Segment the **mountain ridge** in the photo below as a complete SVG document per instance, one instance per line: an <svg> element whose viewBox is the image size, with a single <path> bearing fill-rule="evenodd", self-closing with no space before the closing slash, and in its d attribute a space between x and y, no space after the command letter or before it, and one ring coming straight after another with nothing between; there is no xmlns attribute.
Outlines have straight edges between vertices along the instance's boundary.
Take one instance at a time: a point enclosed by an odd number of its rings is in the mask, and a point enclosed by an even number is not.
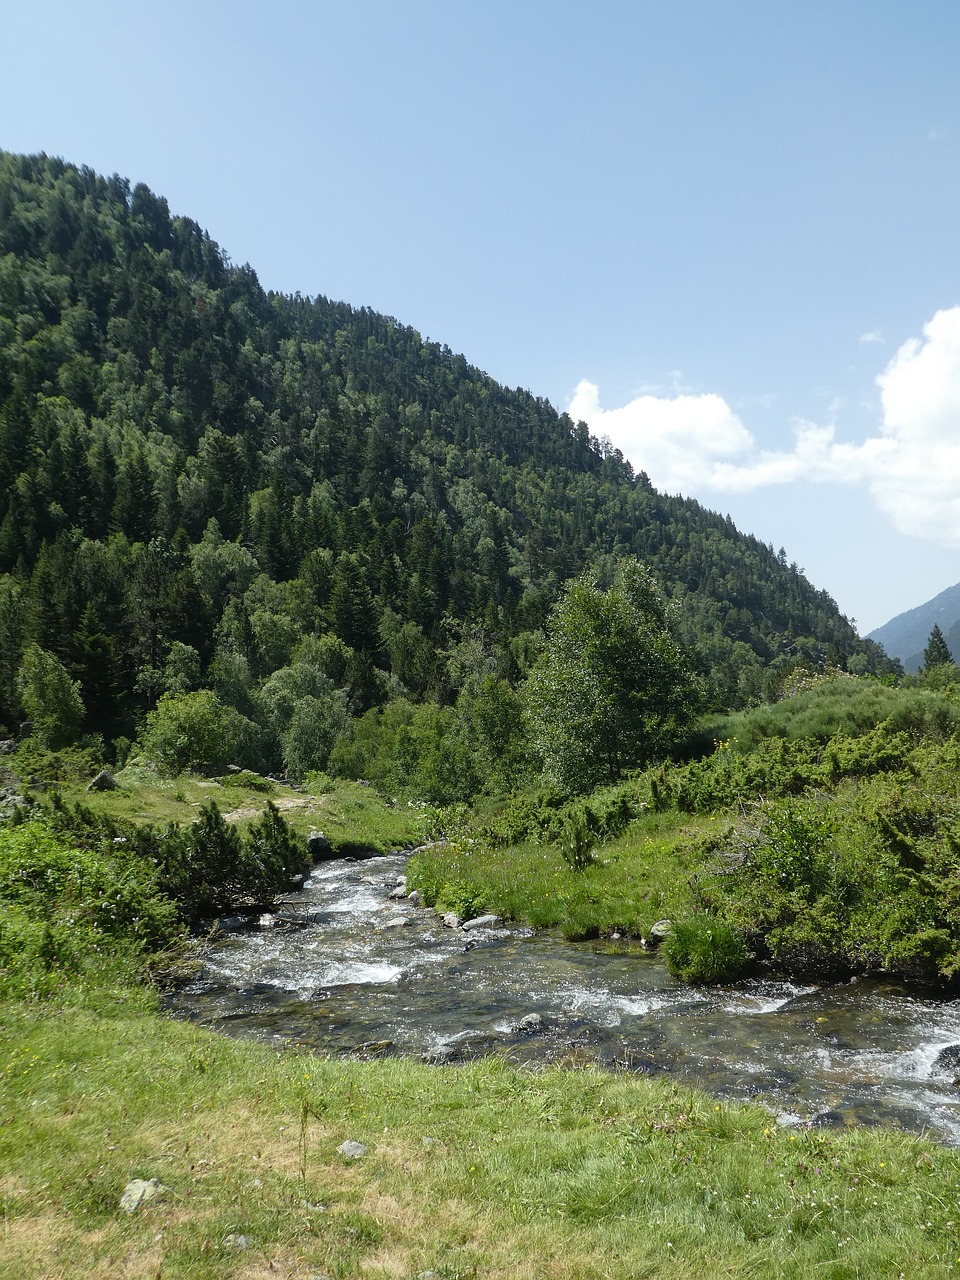
<svg viewBox="0 0 960 1280"><path fill-rule="evenodd" d="M929 600L896 616L864 637L881 645L888 655L900 659L907 671L916 672L922 666L924 649L934 626L939 626L954 658L960 657L960 583L945 589Z"/></svg>

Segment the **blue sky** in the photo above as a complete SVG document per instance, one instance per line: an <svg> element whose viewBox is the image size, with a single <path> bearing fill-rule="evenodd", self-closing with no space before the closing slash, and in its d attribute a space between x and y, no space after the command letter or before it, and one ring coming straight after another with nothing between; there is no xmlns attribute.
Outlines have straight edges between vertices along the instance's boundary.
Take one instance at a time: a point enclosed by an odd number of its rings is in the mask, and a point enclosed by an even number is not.
<svg viewBox="0 0 960 1280"><path fill-rule="evenodd" d="M0 147L53 154L147 184L207 228L235 261L251 263L266 288L322 294L386 312L453 347L502 382L527 387L608 435L661 489L694 497L795 559L865 632L960 580L960 11L954 0L887 3L882 0L674 0L670 3L411 0L326 3L34 3L4 6L5 69L0 85Z"/></svg>

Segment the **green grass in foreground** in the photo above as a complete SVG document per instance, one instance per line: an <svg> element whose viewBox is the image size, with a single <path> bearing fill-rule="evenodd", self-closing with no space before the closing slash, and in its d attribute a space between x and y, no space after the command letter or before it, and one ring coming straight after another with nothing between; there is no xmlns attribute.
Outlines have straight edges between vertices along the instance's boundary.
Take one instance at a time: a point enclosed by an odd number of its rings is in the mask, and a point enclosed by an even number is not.
<svg viewBox="0 0 960 1280"><path fill-rule="evenodd" d="M401 1061L333 1062L231 1040L162 1018L130 999L96 1013L75 1004L61 1014L49 1006L0 1005L0 1277L204 1278L413 1277L429 1269L442 1277L797 1277L943 1277L960 1274L960 1155L889 1131L785 1132L763 1110L719 1104L665 1082L577 1071L516 1072L493 1058L450 1070ZM129 1217L117 1209L123 1187L133 1177L160 1179L167 1193ZM367 1155L351 1162L336 1152L346 1138L367 1144Z"/></svg>

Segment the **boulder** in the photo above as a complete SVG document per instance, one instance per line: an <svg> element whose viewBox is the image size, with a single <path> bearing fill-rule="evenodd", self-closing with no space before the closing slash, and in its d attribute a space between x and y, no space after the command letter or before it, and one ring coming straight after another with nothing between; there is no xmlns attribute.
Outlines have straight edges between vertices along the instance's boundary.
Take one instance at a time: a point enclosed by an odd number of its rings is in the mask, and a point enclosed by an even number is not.
<svg viewBox="0 0 960 1280"><path fill-rule="evenodd" d="M368 1149L367 1146L359 1142L351 1140L346 1140L337 1148L338 1154L347 1159L358 1159L366 1155Z"/></svg>
<svg viewBox="0 0 960 1280"><path fill-rule="evenodd" d="M532 1033L541 1029L543 1025L543 1019L541 1015L537 1013L530 1013L521 1018L515 1029L522 1033Z"/></svg>
<svg viewBox="0 0 960 1280"><path fill-rule="evenodd" d="M107 791L118 789L118 784L113 776L107 769L99 771L86 788L88 792L101 791Z"/></svg>
<svg viewBox="0 0 960 1280"><path fill-rule="evenodd" d="M314 863L327 860L333 857L332 847L328 838L323 832L312 830L307 837L307 852L310 859Z"/></svg>
<svg viewBox="0 0 960 1280"><path fill-rule="evenodd" d="M160 1197L168 1190L156 1177L148 1180L135 1179L128 1183L123 1192L119 1204L120 1210L127 1214L132 1214L143 1204Z"/></svg>
<svg viewBox="0 0 960 1280"><path fill-rule="evenodd" d="M462 927L463 930L468 931L485 928L492 928L497 927L502 924L502 918L494 914L485 914L463 922Z"/></svg>
<svg viewBox="0 0 960 1280"><path fill-rule="evenodd" d="M955 1085L960 1079L960 1044L952 1044L942 1048L938 1053L932 1065L931 1071L934 1076L950 1078Z"/></svg>
<svg viewBox="0 0 960 1280"><path fill-rule="evenodd" d="M392 929L408 927L413 925L413 920L408 916L395 915L390 917L382 923L381 928L386 929Z"/></svg>
<svg viewBox="0 0 960 1280"><path fill-rule="evenodd" d="M404 900L407 896L405 886L399 885L392 889L388 896L392 900Z"/></svg>
<svg viewBox="0 0 960 1280"><path fill-rule="evenodd" d="M648 942L651 947L658 947L666 937L673 930L673 922L668 919L660 919L651 926L648 937Z"/></svg>
<svg viewBox="0 0 960 1280"><path fill-rule="evenodd" d="M443 1065L452 1061L456 1058L456 1051L454 1047L450 1045L440 1045L422 1055L422 1061L427 1064L432 1065Z"/></svg>
<svg viewBox="0 0 960 1280"><path fill-rule="evenodd" d="M421 897L418 890L412 890L407 896L407 901L412 905L416 906L420 905Z"/></svg>
<svg viewBox="0 0 960 1280"><path fill-rule="evenodd" d="M442 920L444 927L452 929L459 929L461 925L461 917L455 912L451 911L444 914Z"/></svg>

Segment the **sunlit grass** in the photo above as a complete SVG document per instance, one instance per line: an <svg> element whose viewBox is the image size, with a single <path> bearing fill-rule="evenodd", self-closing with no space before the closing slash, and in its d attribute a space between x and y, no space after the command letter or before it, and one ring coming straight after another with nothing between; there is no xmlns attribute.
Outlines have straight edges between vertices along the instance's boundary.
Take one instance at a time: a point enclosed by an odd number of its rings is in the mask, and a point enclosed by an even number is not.
<svg viewBox="0 0 960 1280"><path fill-rule="evenodd" d="M494 1059L441 1069L404 1061L336 1062L230 1040L115 1003L101 1016L73 1007L68 1018L28 1007L0 1006L4 1052L0 1085L0 1277L192 1277L261 1276L412 1277L431 1269L439 1275L567 1278L590 1276L940 1277L958 1274L958 1153L887 1131L786 1131L761 1109L725 1105L660 1080L556 1069L525 1075ZM124 1187L132 1177L158 1178L169 1190L129 1218L117 1208ZM337 1153L346 1138L366 1144L367 1154L353 1161Z"/></svg>
<svg viewBox="0 0 960 1280"><path fill-rule="evenodd" d="M632 823L620 837L596 849L592 860L581 870L570 869L556 845L528 843L498 849L483 841L464 839L419 853L409 866L410 884L418 886L428 902L447 905L456 886L470 885L485 909L541 927L560 927L569 938L584 938L618 931L641 937L657 919L674 916L690 909L692 860L687 851L693 840L711 830L716 818L681 818L676 815L649 814Z"/></svg>
<svg viewBox="0 0 960 1280"><path fill-rule="evenodd" d="M134 761L116 773L117 789L90 792L86 789L99 764L77 752L66 768L61 757L33 749L29 757L29 776L36 779L32 795L41 804L47 804L55 791L70 805L80 804L98 815L125 822L162 827L172 824L185 825L196 819L202 806L215 802L228 819L242 827L256 820L271 801L291 828L304 837L313 829L324 831L336 851L362 856L415 846L428 838L433 820L430 810L382 796L375 788L351 781L326 781L324 786L295 788L250 774L228 775L221 778L185 773L176 777L163 776L143 761ZM15 769L19 762L15 755L10 761Z"/></svg>

